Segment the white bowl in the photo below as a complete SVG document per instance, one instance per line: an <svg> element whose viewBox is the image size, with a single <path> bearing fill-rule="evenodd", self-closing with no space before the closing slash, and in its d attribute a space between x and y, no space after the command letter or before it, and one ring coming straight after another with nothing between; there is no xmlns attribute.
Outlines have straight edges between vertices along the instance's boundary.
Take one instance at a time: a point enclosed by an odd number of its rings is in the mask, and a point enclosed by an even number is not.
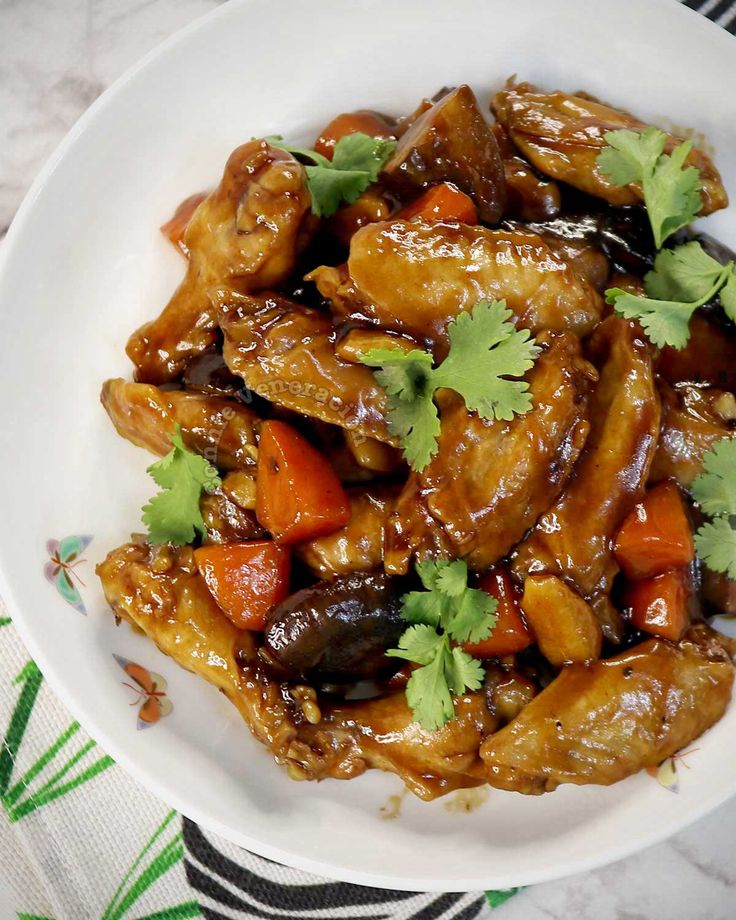
<svg viewBox="0 0 736 920"><path fill-rule="evenodd" d="M0 287L4 329L0 346L0 388L6 395L0 438L4 470L0 490L5 526L0 534L1 592L29 649L65 704L112 756L154 793L190 817L254 852L319 874L371 885L420 890L465 890L526 884L594 867L630 853L685 826L736 792L736 711L733 707L690 756L675 796L644 774L609 788L565 788L538 799L491 790L471 813L406 797L397 818L388 821L380 811L402 787L396 777L375 772L348 783L297 784L273 763L220 694L180 668L126 626L116 629L93 573L93 564L140 526L140 508L151 492L146 453L117 438L97 399L102 379L132 371L123 351L128 332L158 312L183 272L182 260L156 230L183 197L215 183L230 149L251 136L281 132L296 140L310 140L332 114L362 106L401 114L443 85L470 82L484 102L511 72L550 88L583 89L659 123L686 125L706 134L728 187L735 188L736 46L728 35L671 0L559 0L544 4L530 0L326 0L317 3L261 1L225 5L170 40L114 86L79 121L38 178L10 229ZM94 534L78 572L86 585L79 590L88 615L82 615L44 579L47 538ZM115 653L165 675L174 712L141 732ZM707 220L713 233L734 244L734 209Z"/></svg>

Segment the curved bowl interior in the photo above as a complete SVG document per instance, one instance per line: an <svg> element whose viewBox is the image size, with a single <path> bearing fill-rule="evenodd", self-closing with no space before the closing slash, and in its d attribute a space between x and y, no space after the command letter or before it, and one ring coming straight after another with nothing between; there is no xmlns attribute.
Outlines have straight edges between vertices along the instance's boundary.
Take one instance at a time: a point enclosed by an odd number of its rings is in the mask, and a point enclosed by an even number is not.
<svg viewBox="0 0 736 920"><path fill-rule="evenodd" d="M280 132L307 141L330 116L345 109L369 107L399 114L444 85L469 82L484 100L512 72L549 87L582 88L655 122L691 127L707 136L728 185L734 188L736 97L723 89L736 83L736 55L732 39L671 0L612 0L591 5L583 0L501 2L497 0L322 0L317 4L264 1L227 4L169 42L104 96L78 124L39 178L9 234L0 290L4 326L0 349L0 387L8 395L0 437L3 464L0 497L7 525L0 535L1 590L29 647L62 699L109 753L160 797L215 831L265 856L328 876L380 886L424 890L456 890L517 885L571 873L614 859L676 830L736 791L734 709L697 746L675 797L644 774L611 788L567 788L538 799L489 790L469 814L441 800L428 805L405 797L397 819L386 820L385 807L402 786L395 777L374 773L349 783L292 783L253 740L225 699L125 627L116 628L93 574L93 565L139 527L139 509L151 493L146 454L116 437L97 399L102 379L131 373L123 348L129 331L158 312L182 274L182 262L156 229L185 195L215 183L230 150L249 137ZM139 731L114 653L165 675L174 712L148 731ZM79 572L86 617L72 608L43 577L47 538L93 534ZM711 231L727 240L736 236L730 211L708 220Z"/></svg>

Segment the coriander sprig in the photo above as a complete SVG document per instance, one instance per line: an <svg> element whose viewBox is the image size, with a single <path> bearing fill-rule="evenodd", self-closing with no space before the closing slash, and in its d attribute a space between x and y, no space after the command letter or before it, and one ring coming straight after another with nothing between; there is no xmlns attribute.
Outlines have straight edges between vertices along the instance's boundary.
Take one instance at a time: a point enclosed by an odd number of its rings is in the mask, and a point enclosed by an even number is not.
<svg viewBox="0 0 736 920"><path fill-rule="evenodd" d="M170 542L176 545L184 545L193 541L197 533L204 537L206 530L199 504L202 492L206 488L211 490L221 486L221 481L214 467L202 456L189 450L182 441L181 427L177 424L171 436L172 448L170 452L150 466L147 471L162 490L144 506L142 519L148 530L149 541L155 545Z"/></svg>
<svg viewBox="0 0 736 920"><path fill-rule="evenodd" d="M488 638L496 623L497 601L486 592L467 586L468 570L463 560L448 560L418 562L416 569L425 590L410 592L402 600L402 616L410 625L399 639L398 648L388 650L386 655L402 658L419 665L412 673L406 687L407 702L417 720L425 729L433 730L440 728L455 716L452 695L480 688L485 674L480 662L455 643L478 642Z"/></svg>
<svg viewBox="0 0 736 920"><path fill-rule="evenodd" d="M395 141L370 136L361 132L356 132L339 138L334 147L331 160L315 151L286 144L280 135L265 138L270 145L286 150L296 157L312 161L304 166L312 202L312 212L319 217L328 217L335 213L342 203L351 204L375 181L396 147Z"/></svg>
<svg viewBox="0 0 736 920"><path fill-rule="evenodd" d="M689 322L695 310L708 302L718 294L723 308L728 317L736 322L736 265L732 261L723 265L708 255L698 241L691 241L673 249L660 251L655 258L654 269L646 275L644 280L647 296L643 297L615 288L606 290L606 300L624 317L638 320L651 341L659 347L670 346L677 349L684 348L689 339Z"/></svg>
<svg viewBox="0 0 736 920"><path fill-rule="evenodd" d="M417 349L407 352L391 349L373 349L361 356L361 362L378 369L374 376L388 394L388 423L390 431L401 439L405 457L413 469L421 472L436 453L440 424L434 394L439 387L453 389L462 396L468 409L487 419L509 420L530 410L532 403L527 382L518 379L531 368L540 351L527 330L517 330L509 320L512 314L503 300L494 302L480 301L470 313L463 312L447 326L450 348L446 359L435 369L431 354Z"/></svg>
<svg viewBox="0 0 736 920"><path fill-rule="evenodd" d="M597 159L599 169L614 185L621 186L637 182L641 184L644 201L652 229L656 248L660 249L667 238L673 233L692 222L702 206L699 190L701 186L698 168L684 165L692 147L691 141L685 140L669 154L664 153L668 135L654 127L650 127L641 132L624 129L608 132L603 136L609 146L601 151Z"/></svg>
<svg viewBox="0 0 736 920"><path fill-rule="evenodd" d="M736 438L727 436L717 441L711 450L706 453L703 459L703 471L694 481L691 489L693 497L712 520L702 525L695 534L695 543L698 555L705 564L713 571L726 574L736 580Z"/></svg>

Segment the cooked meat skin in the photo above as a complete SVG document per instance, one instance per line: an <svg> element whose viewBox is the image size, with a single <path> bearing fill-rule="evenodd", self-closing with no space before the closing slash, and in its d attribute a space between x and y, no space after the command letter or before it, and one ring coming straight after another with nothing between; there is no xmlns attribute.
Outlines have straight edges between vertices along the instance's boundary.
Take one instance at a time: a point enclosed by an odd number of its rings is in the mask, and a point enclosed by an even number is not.
<svg viewBox="0 0 736 920"><path fill-rule="evenodd" d="M153 548L144 544L128 543L112 551L97 568L107 600L116 616L127 621L145 633L166 654L183 667L197 674L222 691L238 709L256 738L272 750L278 761L284 762L290 742L296 737L300 714L290 695L277 683L264 677L258 662L253 633L236 629L216 604L199 573L190 547L175 550L168 546Z"/></svg>
<svg viewBox="0 0 736 920"><path fill-rule="evenodd" d="M462 399L446 392L441 401L441 431L437 453L424 471L410 478L398 501L387 531L387 560L390 572L406 572L411 555L428 556L439 541L450 546L452 555L464 557L471 568L482 570L507 554L560 493L582 449L589 428L586 415L587 393L596 371L582 358L579 340L571 334L545 334L538 339L545 349L527 377L532 395L532 410L509 421L488 421L468 412ZM427 530L443 530L442 537L428 539Z"/></svg>
<svg viewBox="0 0 736 920"><path fill-rule="evenodd" d="M519 157L503 126L497 122L491 127L496 138L503 164L506 187L506 214L525 221L548 220L557 216L561 206L561 196L559 187L555 182L540 178L525 160Z"/></svg>
<svg viewBox="0 0 736 920"><path fill-rule="evenodd" d="M656 447L660 424L660 404L654 381L649 347L634 324L612 315L597 330L591 343L600 371L600 380L590 399L590 433L574 474L559 499L539 520L533 532L519 547L513 566L516 575L551 573L569 581L586 600L596 593L608 593L617 569L611 550L611 542L623 518L642 496Z"/></svg>
<svg viewBox="0 0 736 920"><path fill-rule="evenodd" d="M242 298L237 308L221 311L220 324L225 336L223 354L230 369L241 377L249 388L259 395L287 408L375 439L396 445L396 439L389 435L386 420L387 402L385 392L376 382L372 372L367 366L342 361L335 354L336 331L328 317L277 295Z"/></svg>
<svg viewBox="0 0 736 920"><path fill-rule="evenodd" d="M673 477L685 489L689 489L694 479L702 472L703 458L719 439L736 434L733 426L718 412L719 402L724 400L736 410L736 403L731 395L719 390L689 386L670 387L660 381L663 409L662 428L650 475L652 483Z"/></svg>
<svg viewBox="0 0 736 920"><path fill-rule="evenodd" d="M222 398L175 390L161 390L150 384L132 383L117 378L104 382L100 399L119 435L161 457L171 450L171 437L178 423L181 427L183 441L188 448L202 454L212 465L227 471L255 465L255 429L259 420L255 413L236 402Z"/></svg>
<svg viewBox="0 0 736 920"><path fill-rule="evenodd" d="M571 331L581 335L588 334L599 320L604 305L596 291L553 253L539 235L446 223L395 220L366 226L354 234L346 269L322 267L311 274L322 294L330 300L336 313L349 319L366 321L434 343L447 344L446 326L462 311L469 311L482 299L505 299L519 326L533 330Z"/></svg>
<svg viewBox="0 0 736 920"><path fill-rule="evenodd" d="M488 710L482 693L469 694L455 699L456 717L436 732L427 731L414 721L403 692L375 699L322 707L323 719L318 725L302 725L299 734L303 741L304 767L310 770L310 759L317 750L322 760L320 778L350 779L373 767L398 774L410 790L421 799L430 800L457 789L483 785L486 779L478 751L482 740L498 723ZM291 756L299 763L299 742L291 746Z"/></svg>
<svg viewBox="0 0 736 920"><path fill-rule="evenodd" d="M475 96L469 86L463 85L444 95L428 109L417 117L399 139L395 152L384 168L383 179L401 196L415 194L426 186L445 181L452 182L473 199L481 219L488 223L496 223L502 215L505 199L504 171L496 138L480 110Z"/></svg>
<svg viewBox="0 0 736 920"><path fill-rule="evenodd" d="M252 141L237 148L229 158L220 184L193 213L184 237L189 256L186 276L159 317L138 329L128 341L127 353L135 365L137 380L158 384L171 381L180 375L190 358L207 350L216 342L217 307L238 294L278 286L293 271L298 253L309 235L311 198L307 189L303 167L290 155L261 141Z"/></svg>
<svg viewBox="0 0 736 920"><path fill-rule="evenodd" d="M294 550L316 575L324 579L355 572L371 571L381 566L383 561L384 527L392 509L398 493L398 486L389 485L361 488L357 487L349 491L351 515L348 524L333 533L296 546Z"/></svg>
<svg viewBox="0 0 736 920"><path fill-rule="evenodd" d="M544 93L530 83L510 84L492 100L492 110L515 144L528 160L543 173L618 206L638 203L643 197L640 185L615 186L600 172L596 161L601 149L607 146L604 136L607 132L622 129L642 131L648 126L631 115L586 97L557 92ZM699 169L703 186L701 190L703 204L700 214L705 215L727 206L728 198L717 170L709 156L697 148L692 148L685 162ZM669 135L664 151L670 153L684 139Z"/></svg>
<svg viewBox="0 0 736 920"><path fill-rule="evenodd" d="M485 740L480 751L493 787L535 795L553 790L562 783L609 785L663 760L690 743L721 718L730 699L734 675L730 657L713 631L704 625L694 627L676 647L662 640L649 640L610 659L590 665L576 664L567 668L507 726Z"/></svg>

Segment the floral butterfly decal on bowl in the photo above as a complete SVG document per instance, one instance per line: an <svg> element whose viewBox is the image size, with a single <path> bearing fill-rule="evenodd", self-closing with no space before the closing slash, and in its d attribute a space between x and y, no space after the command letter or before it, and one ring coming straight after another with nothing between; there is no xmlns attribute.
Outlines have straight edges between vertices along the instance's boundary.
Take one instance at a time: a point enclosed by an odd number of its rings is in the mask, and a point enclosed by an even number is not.
<svg viewBox="0 0 736 920"><path fill-rule="evenodd" d="M59 540L50 538L45 545L50 558L44 567L44 575L49 582L54 585L62 598L80 613L86 615L87 611L79 590L78 586L85 587L84 583L75 569L85 561L80 555L92 541L92 535L72 535Z"/></svg>
<svg viewBox="0 0 736 920"><path fill-rule="evenodd" d="M137 728L142 729L148 728L156 724L162 718L170 714L173 709L173 704L166 694L167 681L163 676L149 670L143 666L114 653L113 657L133 683L124 682L122 683L137 695L130 705L134 706L140 704L138 713Z"/></svg>

